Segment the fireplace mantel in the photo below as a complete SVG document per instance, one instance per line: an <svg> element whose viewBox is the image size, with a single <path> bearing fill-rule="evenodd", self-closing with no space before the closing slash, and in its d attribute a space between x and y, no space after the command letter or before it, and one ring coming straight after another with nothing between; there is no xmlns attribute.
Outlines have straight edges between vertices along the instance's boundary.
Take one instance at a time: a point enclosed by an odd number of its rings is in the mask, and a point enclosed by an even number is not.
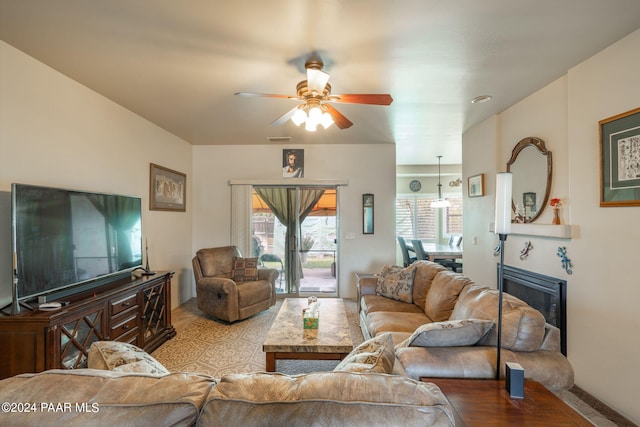
<svg viewBox="0 0 640 427"><path fill-rule="evenodd" d="M511 223L511 234L519 235L534 236L547 237L565 239L572 239L572 226L570 225L537 224L531 223L524 224L518 223ZM489 223L489 231L494 233L494 223Z"/></svg>

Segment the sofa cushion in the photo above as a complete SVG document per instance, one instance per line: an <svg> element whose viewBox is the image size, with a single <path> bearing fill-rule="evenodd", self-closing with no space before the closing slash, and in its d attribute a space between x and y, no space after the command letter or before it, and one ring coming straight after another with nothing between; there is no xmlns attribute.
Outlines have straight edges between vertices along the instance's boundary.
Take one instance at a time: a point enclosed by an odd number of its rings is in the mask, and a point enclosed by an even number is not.
<svg viewBox="0 0 640 427"><path fill-rule="evenodd" d="M97 341L92 344L88 353L88 368L124 372L135 372L164 375L170 372L159 362L145 351L134 345L123 342L111 341Z"/></svg>
<svg viewBox="0 0 640 427"><path fill-rule="evenodd" d="M432 284L434 278L440 271L446 271L446 268L437 263L423 260L420 260L413 263L416 269L415 272L413 284L413 303L423 311L425 310L425 302L427 294Z"/></svg>
<svg viewBox="0 0 640 427"><path fill-rule="evenodd" d="M363 295L361 299L361 309L367 313L371 313L380 311L387 312L417 313L424 314L424 311L414 304L411 304L395 300L378 295Z"/></svg>
<svg viewBox="0 0 640 427"><path fill-rule="evenodd" d="M202 410L198 426L234 424L250 426L303 425L333 426L412 425L448 426L454 424L451 408L442 392L435 384L411 380L403 376L369 373L337 372L321 372L292 376L275 373L236 374L223 376L216 387L212 389Z"/></svg>
<svg viewBox="0 0 640 427"><path fill-rule="evenodd" d="M493 322L489 320L469 319L459 320L429 323L421 326L405 341L397 346L397 348L413 346L424 347L440 347L463 346L470 346L474 345L487 334L488 331L494 326Z"/></svg>
<svg viewBox="0 0 640 427"><path fill-rule="evenodd" d="M503 302L502 331L501 347L516 351L535 351L539 349L543 342L545 331L545 320L542 314L519 299L509 294L503 293ZM491 320L497 325L498 309L498 290L476 285L472 285L462 293L451 316L451 320L458 320L471 318ZM497 328L493 328L478 344L493 346L497 345Z"/></svg>
<svg viewBox="0 0 640 427"><path fill-rule="evenodd" d="M459 294L465 286L473 282L464 275L447 270L444 270L437 273L433 280L425 301L425 313L434 322L449 320Z"/></svg>
<svg viewBox="0 0 640 427"><path fill-rule="evenodd" d="M408 303L412 303L413 293L413 282L415 271L415 266L403 267L385 265L381 273L379 274L376 288L376 292L380 295L396 300Z"/></svg>
<svg viewBox="0 0 640 427"><path fill-rule="evenodd" d="M395 355L392 337L390 333L385 333L374 337L360 344L353 350L336 366L335 371L361 372L392 373L395 360Z"/></svg>
<svg viewBox="0 0 640 427"><path fill-rule="evenodd" d="M258 258L248 258L236 257L233 262L232 273L232 279L237 283L254 281L258 280Z"/></svg>
<svg viewBox="0 0 640 427"><path fill-rule="evenodd" d="M75 370L51 370L36 374L23 374L0 381L0 397L1 401L22 402L38 402L38 412L26 414L17 412L2 414L1 419L4 426L14 425L65 426L130 426L134 425L163 426L193 425L197 421L199 412L210 390L215 384L215 379L204 375L183 373L173 373L163 376L89 369L77 369ZM69 410L47 410L47 408L64 408L65 403L71 405ZM50 405L41 410L41 403Z"/></svg>
<svg viewBox="0 0 640 427"><path fill-rule="evenodd" d="M404 332L413 333L417 328L426 323L430 323L430 321L424 313L412 313L390 312L376 312L366 315L365 321L367 329L370 332L371 336L376 336L385 332Z"/></svg>

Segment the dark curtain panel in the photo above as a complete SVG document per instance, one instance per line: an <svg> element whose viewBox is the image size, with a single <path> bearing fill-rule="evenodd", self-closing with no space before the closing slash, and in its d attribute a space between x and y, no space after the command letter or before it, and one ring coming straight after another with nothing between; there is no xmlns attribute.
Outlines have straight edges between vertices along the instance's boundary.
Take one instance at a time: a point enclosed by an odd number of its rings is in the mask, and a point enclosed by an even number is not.
<svg viewBox="0 0 640 427"><path fill-rule="evenodd" d="M302 267L297 248L297 237L300 231L296 229L296 219L300 224L307 217L324 192L323 188L300 188L299 213L297 216L296 207L296 188L278 187L254 187L255 191L265 202L280 222L286 227L285 246L285 266L287 289L288 293L293 292L298 281L297 279L302 276ZM295 266L295 268L289 268L289 266Z"/></svg>

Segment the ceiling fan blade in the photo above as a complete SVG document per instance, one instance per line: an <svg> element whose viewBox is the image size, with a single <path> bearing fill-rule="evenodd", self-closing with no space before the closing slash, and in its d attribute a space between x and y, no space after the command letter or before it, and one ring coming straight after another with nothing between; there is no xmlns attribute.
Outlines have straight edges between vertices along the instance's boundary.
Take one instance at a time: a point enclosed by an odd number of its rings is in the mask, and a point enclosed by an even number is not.
<svg viewBox="0 0 640 427"><path fill-rule="evenodd" d="M393 102L393 98L388 94L341 94L337 95L330 95L330 101L345 103L361 104L382 105L389 105Z"/></svg>
<svg viewBox="0 0 640 427"><path fill-rule="evenodd" d="M341 129L346 129L352 126L354 124L350 121L341 113L332 106L328 104L323 104L326 108L328 113L330 114L336 125Z"/></svg>
<svg viewBox="0 0 640 427"><path fill-rule="evenodd" d="M275 126L279 126L283 124L292 117L295 112L298 108L298 106L297 106L292 109L288 111L284 114L272 122L271 124Z"/></svg>
<svg viewBox="0 0 640 427"><path fill-rule="evenodd" d="M310 91L314 91L318 93L322 93L325 87L328 82L330 75L322 70L310 68L307 68L307 86Z"/></svg>
<svg viewBox="0 0 640 427"><path fill-rule="evenodd" d="M294 96L279 94L273 94L255 93L241 92L237 92L233 94L238 96L255 97L277 98L290 99L298 99L296 98L298 97Z"/></svg>

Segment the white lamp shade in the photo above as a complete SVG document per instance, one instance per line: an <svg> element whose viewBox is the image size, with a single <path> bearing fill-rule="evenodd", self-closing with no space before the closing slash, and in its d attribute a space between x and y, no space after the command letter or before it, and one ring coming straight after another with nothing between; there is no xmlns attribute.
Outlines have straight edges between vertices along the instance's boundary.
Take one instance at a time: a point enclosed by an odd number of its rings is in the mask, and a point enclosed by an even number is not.
<svg viewBox="0 0 640 427"><path fill-rule="evenodd" d="M434 200L430 205L431 208L446 208L451 206L450 202L448 200L444 199L437 199L439 200Z"/></svg>
<svg viewBox="0 0 640 427"><path fill-rule="evenodd" d="M307 119L306 123L305 124L305 130L311 132L315 132L317 127L317 123L311 120L312 119Z"/></svg>
<svg viewBox="0 0 640 427"><path fill-rule="evenodd" d="M306 121L307 117L307 116L303 109L299 108L295 111L295 112L291 118L291 121L297 126L299 126Z"/></svg>
<svg viewBox="0 0 640 427"><path fill-rule="evenodd" d="M331 126L334 122L331 116L328 112L324 112L322 115L321 119L320 124L326 129Z"/></svg>
<svg viewBox="0 0 640 427"><path fill-rule="evenodd" d="M510 234L511 227L512 187L512 174L509 172L505 172L496 174L495 217L495 234Z"/></svg>

